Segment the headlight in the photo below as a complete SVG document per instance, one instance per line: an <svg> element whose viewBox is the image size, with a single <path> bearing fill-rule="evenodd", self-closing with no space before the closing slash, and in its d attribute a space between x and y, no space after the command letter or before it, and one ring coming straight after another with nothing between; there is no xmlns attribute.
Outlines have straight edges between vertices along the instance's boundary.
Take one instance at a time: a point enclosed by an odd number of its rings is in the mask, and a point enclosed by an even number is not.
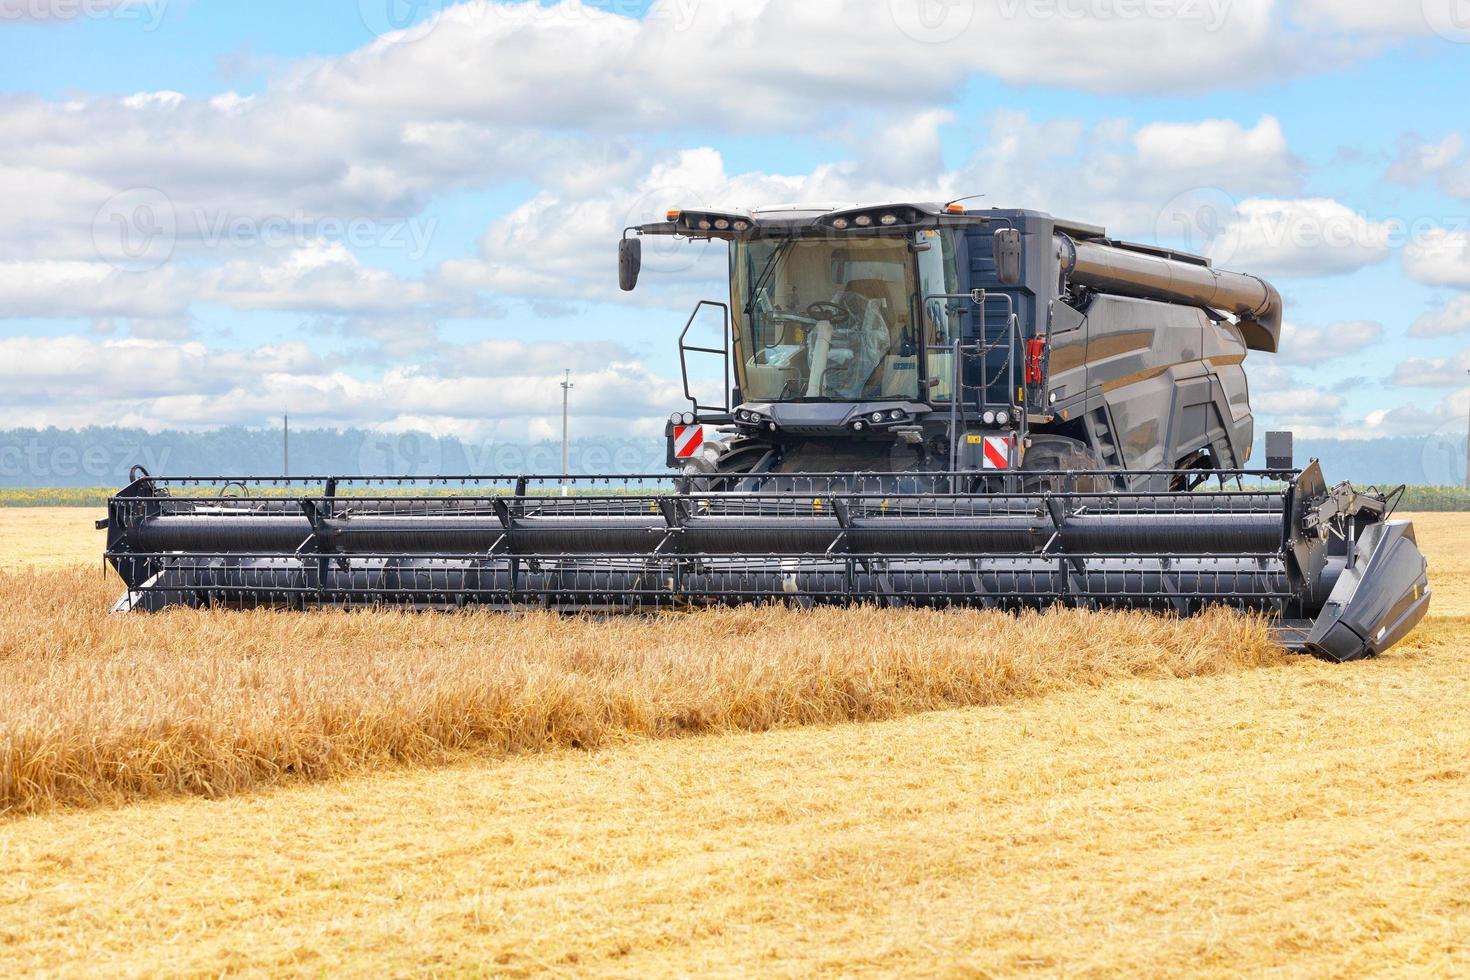
<svg viewBox="0 0 1470 980"><path fill-rule="evenodd" d="M997 423L1001 425L1005 425L1010 421L1010 417L1008 411L1000 411L997 415Z"/></svg>
<svg viewBox="0 0 1470 980"><path fill-rule="evenodd" d="M670 417L670 423L674 425L680 425L682 420L682 414L678 412L674 412Z"/></svg>
<svg viewBox="0 0 1470 980"><path fill-rule="evenodd" d="M892 214L884 214L879 220L882 225L889 226L896 224L898 220L896 215Z"/></svg>
<svg viewBox="0 0 1470 980"><path fill-rule="evenodd" d="M991 425L995 424L996 416L994 411L985 411L982 417L982 421L987 425Z"/></svg>
<svg viewBox="0 0 1470 980"><path fill-rule="evenodd" d="M879 411L871 413L871 420L875 423L879 423L883 422L885 417L883 412Z"/></svg>
<svg viewBox="0 0 1470 980"><path fill-rule="evenodd" d="M905 413L901 410L892 410L889 414L890 419L896 421L902 420L905 416Z"/></svg>
<svg viewBox="0 0 1470 980"><path fill-rule="evenodd" d="M687 426L694 424L696 420L694 414L686 411L682 416L682 423Z"/></svg>
<svg viewBox="0 0 1470 980"><path fill-rule="evenodd" d="M860 419L855 421L852 426L855 431L863 431L866 427L866 423Z"/></svg>
<svg viewBox="0 0 1470 980"><path fill-rule="evenodd" d="M832 223L833 227L838 230L844 230L849 227L850 221L846 218L837 218Z"/></svg>
<svg viewBox="0 0 1470 980"><path fill-rule="evenodd" d="M718 219L713 223L716 230L727 230L730 226L730 222L726 219Z"/></svg>
<svg viewBox="0 0 1470 980"><path fill-rule="evenodd" d="M742 220L738 220L733 224L734 231L741 232L747 231L750 227L749 222Z"/></svg>
<svg viewBox="0 0 1470 980"><path fill-rule="evenodd" d="M870 215L862 214L864 215L859 215L854 219L854 223L859 227L868 227L874 222Z"/></svg>

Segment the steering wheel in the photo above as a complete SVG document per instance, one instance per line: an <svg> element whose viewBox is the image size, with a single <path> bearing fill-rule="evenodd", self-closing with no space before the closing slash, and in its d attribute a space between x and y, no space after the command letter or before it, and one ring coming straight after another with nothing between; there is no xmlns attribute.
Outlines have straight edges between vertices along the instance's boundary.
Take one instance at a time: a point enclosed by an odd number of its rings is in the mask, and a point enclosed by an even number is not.
<svg viewBox="0 0 1470 980"><path fill-rule="evenodd" d="M809 305L805 311L808 316L818 321L828 321L834 326L844 326L851 318L847 310L835 303L829 302L816 302Z"/></svg>

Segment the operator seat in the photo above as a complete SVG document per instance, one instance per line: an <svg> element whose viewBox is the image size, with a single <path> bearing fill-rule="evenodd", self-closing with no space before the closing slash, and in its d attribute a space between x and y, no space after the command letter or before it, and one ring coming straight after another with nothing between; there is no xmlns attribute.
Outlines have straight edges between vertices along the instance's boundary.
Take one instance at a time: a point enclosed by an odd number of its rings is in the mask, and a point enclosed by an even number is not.
<svg viewBox="0 0 1470 980"><path fill-rule="evenodd" d="M881 392L887 385L887 380L896 356L902 345L909 319L907 302L903 298L901 284L878 278L864 278L848 281L846 290L869 299L878 301L889 331L888 349L868 379L866 389L876 393Z"/></svg>

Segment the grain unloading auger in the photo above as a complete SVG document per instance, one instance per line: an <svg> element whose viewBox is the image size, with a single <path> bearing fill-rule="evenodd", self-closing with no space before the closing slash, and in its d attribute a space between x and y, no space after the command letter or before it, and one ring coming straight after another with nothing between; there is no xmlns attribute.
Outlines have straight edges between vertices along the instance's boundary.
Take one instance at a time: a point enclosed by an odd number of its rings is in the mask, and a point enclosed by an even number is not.
<svg viewBox="0 0 1470 980"><path fill-rule="evenodd" d="M129 587L119 607L545 606L565 610L627 610L757 602L946 606L1139 608L1186 615L1220 604L1270 615L1286 645L1337 661L1377 654L1402 638L1427 612L1428 576L1410 524L1389 519L1395 498L1327 484L1317 463L1294 469L1287 435L1270 434L1265 468L1247 471L1253 428L1242 364L1248 349L1275 352L1280 330L1280 295L1261 279L1212 269L1206 259L1114 241L1100 229L1025 211L967 211L951 204L671 212L665 222L628 229L620 248L620 282L628 290L638 281L642 235L726 240L730 250L731 303L701 303L680 341L690 410L673 415L666 431L672 476L245 480L140 478L110 502L108 557ZM704 400L690 392L689 361L712 360L720 393ZM700 313L718 315L721 341L688 340Z"/></svg>

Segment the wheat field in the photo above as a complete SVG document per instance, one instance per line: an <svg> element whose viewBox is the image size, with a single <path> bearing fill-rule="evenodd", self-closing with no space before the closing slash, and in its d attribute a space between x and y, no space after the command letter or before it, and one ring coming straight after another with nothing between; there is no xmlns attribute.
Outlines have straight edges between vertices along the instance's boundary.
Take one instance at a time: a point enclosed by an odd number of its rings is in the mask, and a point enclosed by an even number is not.
<svg viewBox="0 0 1470 980"><path fill-rule="evenodd" d="M280 613L176 610L160 615L107 616L118 589L115 579L96 570L0 572L0 665L0 814L182 794L220 796L275 784L405 764L441 763L464 751L493 756L601 746L619 741L898 717L928 710L997 703L1129 677L1199 676L1278 662L1263 622L1222 611L1194 621L1072 611L1016 617L1006 613L758 608L613 618L563 617L552 613L427 615L392 612Z"/></svg>
<svg viewBox="0 0 1470 980"><path fill-rule="evenodd" d="M1438 514L1417 519L1436 591L1432 616L1409 642L1375 662L1337 667L1271 652L1194 669L1132 667L1132 654L1080 681L1024 672L966 708L918 713L910 702L882 721L786 717L769 730L660 739L658 728L610 735L597 752L543 744L508 755L490 745L410 759L365 759L319 781L294 774L275 789L200 797L195 787L120 806L103 797L0 819L0 958L12 972L82 975L226 974L719 975L1452 975L1470 972L1470 730L1460 723L1470 699L1470 519ZM24 702L67 714L67 703L176 705L180 689L156 672L114 697L127 671L66 697L47 691L68 659L95 662L100 634L135 668L150 656L211 652L217 661L243 662L239 633L259 633L261 613L219 622L190 615L101 621L92 605L113 597L97 570L12 572L4 580L7 643L48 616L79 650L28 639L25 656L4 655ZM936 615L905 631L886 621L912 613L867 613L860 624L802 614L744 625L807 631L801 648L868 637L941 646L976 624ZM1180 629L1171 641L1207 651L1242 620L1180 624L1134 616L1132 625L1040 617L1005 621L1013 633L1060 628L1103 651L1163 627ZM51 605L17 618L10 598L48 578L64 587ZM395 617L368 629L387 651L434 617ZM363 623L301 625L301 618L272 616L265 632L349 630ZM659 662L613 657L607 635L583 649L601 666ZM659 657L658 642L618 635L619 648ZM555 628L530 618L514 641ZM197 709L230 714L212 694ZM690 629L701 617L683 617L661 628ZM461 630L494 629L465 616ZM122 731L113 718L92 731Z"/></svg>

